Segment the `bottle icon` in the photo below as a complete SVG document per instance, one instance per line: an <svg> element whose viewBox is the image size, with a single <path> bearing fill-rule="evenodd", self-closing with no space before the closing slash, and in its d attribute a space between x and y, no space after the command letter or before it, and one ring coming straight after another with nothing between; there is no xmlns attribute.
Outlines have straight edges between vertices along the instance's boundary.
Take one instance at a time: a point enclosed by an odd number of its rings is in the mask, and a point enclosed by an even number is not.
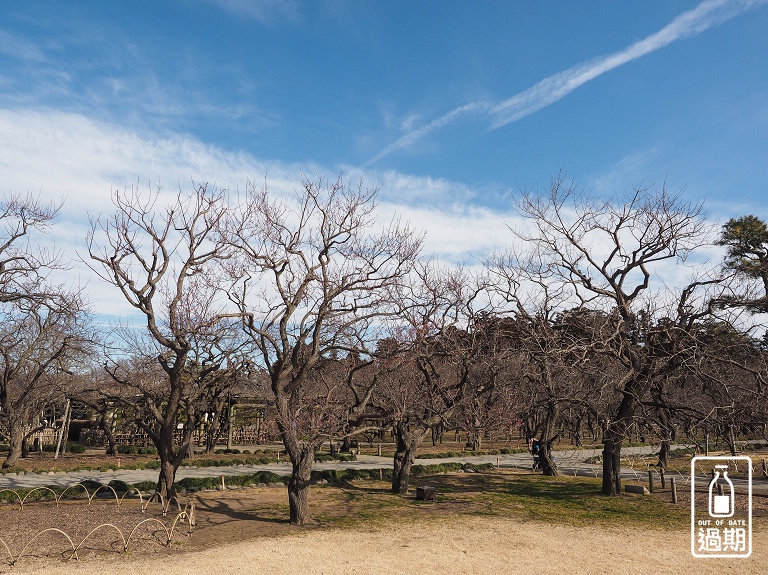
<svg viewBox="0 0 768 575"><path fill-rule="evenodd" d="M709 516L719 518L725 518L733 516L734 512L734 487L728 475L728 465L716 465L714 469L714 476L710 482L709 487ZM718 488L721 472L724 483L721 495Z"/></svg>

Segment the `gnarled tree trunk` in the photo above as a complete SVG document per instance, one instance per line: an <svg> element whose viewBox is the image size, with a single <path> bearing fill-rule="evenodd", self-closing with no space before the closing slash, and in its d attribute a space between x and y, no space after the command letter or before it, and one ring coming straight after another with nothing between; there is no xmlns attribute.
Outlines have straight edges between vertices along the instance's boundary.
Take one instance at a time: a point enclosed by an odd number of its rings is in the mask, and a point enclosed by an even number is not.
<svg viewBox="0 0 768 575"><path fill-rule="evenodd" d="M6 469L15 466L22 454L23 450L24 436L25 438L23 427L21 423L16 421L12 421L9 426L9 453L2 465L2 469Z"/></svg>
<svg viewBox="0 0 768 575"><path fill-rule="evenodd" d="M542 471L543 475L550 476L559 476L559 472L556 464L553 458L550 446L551 441L542 442L539 452L539 466Z"/></svg>
<svg viewBox="0 0 768 575"><path fill-rule="evenodd" d="M295 454L289 453L292 463L292 475L288 483L289 510L290 520L290 524L299 526L304 525L309 518L308 507L308 492L311 479L311 474L314 461L314 449L310 446L305 446Z"/></svg>
<svg viewBox="0 0 768 575"><path fill-rule="evenodd" d="M407 423L399 422L393 428L393 433L396 443L396 449L393 464L392 486L391 491L397 494L405 494L408 492L411 468L413 464L417 448L429 428L420 428L416 430L410 430Z"/></svg>
<svg viewBox="0 0 768 575"><path fill-rule="evenodd" d="M668 438L664 438L661 443L660 450L658 456L658 466L662 469L667 469L670 450L670 441Z"/></svg>

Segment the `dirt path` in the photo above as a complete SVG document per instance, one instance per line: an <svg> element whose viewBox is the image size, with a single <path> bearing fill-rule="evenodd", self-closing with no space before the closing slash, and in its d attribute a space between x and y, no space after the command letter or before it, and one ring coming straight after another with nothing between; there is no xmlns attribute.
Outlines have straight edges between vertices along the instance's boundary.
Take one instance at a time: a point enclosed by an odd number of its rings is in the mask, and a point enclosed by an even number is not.
<svg viewBox="0 0 768 575"><path fill-rule="evenodd" d="M267 573L271 575L324 574L333 575L356 574L384 575L415 574L512 574L516 573L569 574L633 573L676 574L757 573L768 563L768 532L755 533L752 558L737 560L694 559L690 556L688 532L652 532L624 529L599 530L587 528L561 527L536 523L474 516L452 520L448 523L415 523L397 534L380 528L340 530L311 530L279 537L260 538L196 552L180 552L154 558L135 555L114 559L84 558L79 562L65 563L49 559L44 563L20 563L11 573L70 574L154 573L158 571L158 562L175 575L209 573L224 574L247 573ZM12 569L0 568L4 574Z"/></svg>

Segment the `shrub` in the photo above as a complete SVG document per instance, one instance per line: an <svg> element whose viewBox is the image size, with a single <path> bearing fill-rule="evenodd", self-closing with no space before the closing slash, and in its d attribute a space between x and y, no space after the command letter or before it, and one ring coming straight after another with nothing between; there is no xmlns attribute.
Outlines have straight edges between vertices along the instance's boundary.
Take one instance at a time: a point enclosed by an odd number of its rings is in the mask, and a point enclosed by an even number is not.
<svg viewBox="0 0 768 575"><path fill-rule="evenodd" d="M80 482L91 494L97 489L103 485L101 482L95 480L87 479Z"/></svg>
<svg viewBox="0 0 768 575"><path fill-rule="evenodd" d="M187 490L213 489L218 485L220 485L220 478L211 477L205 478L193 478L186 478L176 483L177 486Z"/></svg>
<svg viewBox="0 0 768 575"><path fill-rule="evenodd" d="M472 471L477 472L494 468L494 465L492 463L474 464L470 463L466 463L463 467L464 471Z"/></svg>
<svg viewBox="0 0 768 575"><path fill-rule="evenodd" d="M460 463L446 463L430 465L413 465L411 469L411 474L415 476L419 476L436 474L449 472L463 470L463 465Z"/></svg>
<svg viewBox="0 0 768 575"><path fill-rule="evenodd" d="M144 481L131 485L138 489L143 493L151 493L155 491L157 486L157 482L148 481Z"/></svg>
<svg viewBox="0 0 768 575"><path fill-rule="evenodd" d="M358 479L379 479L379 469L347 469L345 470L328 470L320 471L316 470L312 472L311 480L315 482L324 481L333 484L343 483ZM390 479L392 474L392 469L383 469L382 478Z"/></svg>
<svg viewBox="0 0 768 575"><path fill-rule="evenodd" d="M128 491L130 487L126 482L119 480L111 480L108 485L118 493L124 493Z"/></svg>

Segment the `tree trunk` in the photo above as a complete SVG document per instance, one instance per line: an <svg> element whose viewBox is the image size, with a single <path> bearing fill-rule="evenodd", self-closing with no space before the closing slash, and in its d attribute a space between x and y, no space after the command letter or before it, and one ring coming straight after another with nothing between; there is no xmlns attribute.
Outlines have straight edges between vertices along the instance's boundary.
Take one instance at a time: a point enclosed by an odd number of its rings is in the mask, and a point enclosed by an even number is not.
<svg viewBox="0 0 768 575"><path fill-rule="evenodd" d="M108 418L107 414L102 414L100 418L100 426L104 432L107 442L107 448L106 455L117 455L117 448L115 438L112 430L111 417Z"/></svg>
<svg viewBox="0 0 768 575"><path fill-rule="evenodd" d="M207 423L205 431L205 453L210 454L214 452L215 446L221 431L221 424L220 409L217 409L214 415Z"/></svg>
<svg viewBox="0 0 768 575"><path fill-rule="evenodd" d="M616 441L606 439L604 442L603 461L602 494L612 496L617 496L621 494L620 462L621 448L621 440Z"/></svg>
<svg viewBox="0 0 768 575"><path fill-rule="evenodd" d="M176 496L175 489L175 474L177 469L169 459L161 457L161 464L157 487L157 493L161 495L165 501L167 501Z"/></svg>
<svg viewBox="0 0 768 575"><path fill-rule="evenodd" d="M737 452L736 441L733 426L729 424L725 437L729 450L731 456L733 457L737 456Z"/></svg>
<svg viewBox="0 0 768 575"><path fill-rule="evenodd" d="M415 432L409 431L407 424L401 423L393 426L393 433L396 443L396 449L393 464L392 485L391 492L403 495L408 492L411 468L414 461L417 448L427 430L423 429Z"/></svg>
<svg viewBox="0 0 768 575"><path fill-rule="evenodd" d="M610 496L620 496L622 491L621 482L621 450L628 425L626 419L620 419L607 425L603 438L603 461L602 494ZM626 403L623 401L622 406Z"/></svg>
<svg viewBox="0 0 768 575"><path fill-rule="evenodd" d="M658 456L658 466L663 469L667 469L670 450L670 440L666 438L662 440L660 450Z"/></svg>
<svg viewBox="0 0 768 575"><path fill-rule="evenodd" d="M434 448L438 443L443 444L444 427L442 423L439 423L431 428L432 440L432 444Z"/></svg>
<svg viewBox="0 0 768 575"><path fill-rule="evenodd" d="M549 441L541 445L539 452L539 465L541 470L542 468L543 475L555 477L560 475L556 464L552 456L552 451L550 448Z"/></svg>
<svg viewBox="0 0 768 575"><path fill-rule="evenodd" d="M166 501L176 496L175 485L175 475L182 461L191 440L191 432L186 430L178 448L174 444L174 437L175 425L171 424L162 424L159 433L155 435L150 435L157 449L160 460L160 470L157 487L157 491Z"/></svg>
<svg viewBox="0 0 768 575"><path fill-rule="evenodd" d="M288 491L290 518L290 524L300 526L304 525L309 518L308 507L308 489L310 484L312 468L314 461L314 449L310 446L306 446L297 453L289 453L292 463L292 468L293 472L288 484Z"/></svg>
<svg viewBox="0 0 768 575"><path fill-rule="evenodd" d="M398 447L395 453L392 480L392 493L401 494L407 494L409 486L410 472L414 459L415 454L414 450L407 447Z"/></svg>
<svg viewBox="0 0 768 575"><path fill-rule="evenodd" d="M482 443L481 431L476 428L473 428L469 435L469 439L467 445L472 451L478 451L481 449Z"/></svg>
<svg viewBox="0 0 768 575"><path fill-rule="evenodd" d="M622 494L621 481L621 465L620 461L622 444L632 423L637 403L636 397L640 396L644 381L640 375L635 375L622 386L624 394L613 421L606 422L603 437L603 463L602 494L610 496L618 496Z"/></svg>
<svg viewBox="0 0 768 575"><path fill-rule="evenodd" d="M24 434L21 424L15 423L11 423L9 430L9 453L2 465L2 469L6 469L15 466L18 460L22 455L23 448Z"/></svg>

